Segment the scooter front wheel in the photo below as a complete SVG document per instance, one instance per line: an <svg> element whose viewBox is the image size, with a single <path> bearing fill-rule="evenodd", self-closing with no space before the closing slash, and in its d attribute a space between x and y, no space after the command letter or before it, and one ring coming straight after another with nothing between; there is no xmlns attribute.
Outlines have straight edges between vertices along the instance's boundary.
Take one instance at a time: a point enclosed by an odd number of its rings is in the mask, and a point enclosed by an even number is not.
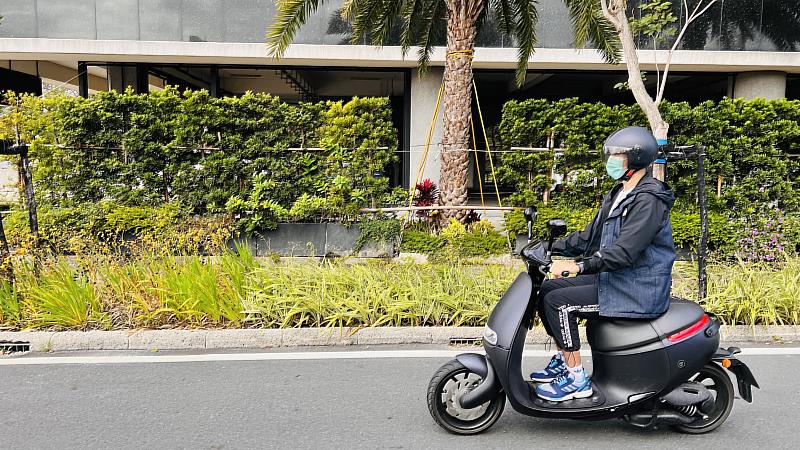
<svg viewBox="0 0 800 450"><path fill-rule="evenodd" d="M458 361L454 359L439 368L429 383L427 397L429 411L436 423L449 432L461 435L468 435L481 433L490 427L498 420L502 413L505 405L505 395L501 392L493 399L475 408L467 409L462 408L459 401L461 396L478 386L483 381L482 377L468 369Z"/></svg>

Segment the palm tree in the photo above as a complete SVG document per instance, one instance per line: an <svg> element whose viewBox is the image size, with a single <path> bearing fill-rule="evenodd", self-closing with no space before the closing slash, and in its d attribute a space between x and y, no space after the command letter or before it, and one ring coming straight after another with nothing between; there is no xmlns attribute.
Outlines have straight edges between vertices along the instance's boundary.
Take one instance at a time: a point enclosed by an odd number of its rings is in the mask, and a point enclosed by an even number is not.
<svg viewBox="0 0 800 450"><path fill-rule="evenodd" d="M343 0L342 17L352 25L352 43L367 39L375 46L384 46L396 25L400 27L400 44L405 54L413 46L419 47L418 58L421 72L426 68L436 40L445 21L446 49L447 49L444 73L444 113L440 181L440 203L445 206L462 206L467 204L467 177L472 97L472 60L476 37L491 13L500 32L512 38L518 48L516 79L519 86L524 81L528 63L537 41L535 31L538 19L537 0ZM617 60L618 41L612 27L603 17L597 0L593 0L594 4L587 6L586 0L564 0L569 9L575 34L575 46L581 48L589 41L598 48L607 60ZM267 34L270 54L280 57L290 44L298 30L325 0L277 0L277 15ZM454 217L462 218L465 211L446 211L444 218Z"/></svg>

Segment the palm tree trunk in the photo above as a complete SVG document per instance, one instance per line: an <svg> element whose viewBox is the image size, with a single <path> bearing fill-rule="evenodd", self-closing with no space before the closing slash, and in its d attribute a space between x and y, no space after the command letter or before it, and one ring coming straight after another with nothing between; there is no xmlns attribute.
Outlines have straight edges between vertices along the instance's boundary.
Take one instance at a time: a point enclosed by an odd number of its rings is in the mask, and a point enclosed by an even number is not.
<svg viewBox="0 0 800 450"><path fill-rule="evenodd" d="M447 0L448 17L447 22L447 54L444 73L444 111L440 182L440 203L445 206L463 206L467 204L467 194L468 150L470 146L470 123L472 100L471 96L473 77L471 62L475 43L477 18L485 5L484 0ZM461 220L467 212L463 210L444 210L442 219L446 221L453 217Z"/></svg>

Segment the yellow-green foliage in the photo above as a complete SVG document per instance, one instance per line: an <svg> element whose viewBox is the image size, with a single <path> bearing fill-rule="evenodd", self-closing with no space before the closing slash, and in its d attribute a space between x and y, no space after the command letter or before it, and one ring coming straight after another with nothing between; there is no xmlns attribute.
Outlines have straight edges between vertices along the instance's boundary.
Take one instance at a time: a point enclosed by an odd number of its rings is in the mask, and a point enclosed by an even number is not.
<svg viewBox="0 0 800 450"><path fill-rule="evenodd" d="M509 285L519 270L502 266L463 267L452 265L409 265L380 262L353 265L335 262L283 264L275 261L258 262L242 248L238 255L230 253L216 258L148 256L126 261L109 257L81 258L79 263L60 257L40 265L37 276L32 265L21 260L15 265L16 283L0 289L0 325L8 328L97 329L184 327L241 327L246 315L250 325L266 327L428 325L481 325L504 289Z"/></svg>
<svg viewBox="0 0 800 450"><path fill-rule="evenodd" d="M200 217L192 216L174 204L131 207L108 202L100 202L80 207L47 207L39 210L39 246L69 254L106 253L123 249L128 253L161 252L172 254L190 254L220 251L233 234L235 225L231 217L225 215ZM24 210L15 210L4 218L4 227L9 244L23 254L32 248L32 239L28 223L28 213Z"/></svg>
<svg viewBox="0 0 800 450"><path fill-rule="evenodd" d="M800 258L787 258L784 262L777 264L763 264L739 261L735 263L714 263L708 266L708 295L703 304L707 310L716 314L727 324L770 325L800 324ZM697 269L695 263L677 263L673 272L673 295L696 300L697 296Z"/></svg>
<svg viewBox="0 0 800 450"><path fill-rule="evenodd" d="M271 328L301 327L422 326L483 326L494 305L519 272L520 268L498 265L470 266L451 264L400 264L383 261L354 264L339 262L284 263L277 261L257 261L245 249L238 253L211 258L193 257L177 258L152 255L127 261L101 256L95 258L39 260L34 269L33 258L19 258L14 266L15 284L0 284L0 327L10 329L113 329L187 327L240 327L244 325ZM729 324L800 324L800 259L794 257L780 266L725 265L713 263L709 268L709 294L703 306ZM673 294L694 299L696 290L695 273L690 264L680 264L675 267Z"/></svg>
<svg viewBox="0 0 800 450"><path fill-rule="evenodd" d="M733 324L791 325L800 324L800 258L788 258L785 263L768 265L741 261L732 265L724 264L713 264L708 269L708 296L703 303L706 309L715 313L726 323ZM694 287L696 282L692 281L690 286Z"/></svg>
<svg viewBox="0 0 800 450"><path fill-rule="evenodd" d="M264 266L256 271L253 307L259 311L264 325L270 327L323 326L462 325L484 325L491 308L519 271L501 266L463 267L448 265L423 265L382 263L347 265L326 263L321 265Z"/></svg>
<svg viewBox="0 0 800 450"><path fill-rule="evenodd" d="M401 246L402 251L428 254L438 261L456 261L466 257L473 257L498 255L510 252L508 238L493 228L492 224L485 219L465 226L452 218L447 226L437 232L418 230L412 228L404 231Z"/></svg>

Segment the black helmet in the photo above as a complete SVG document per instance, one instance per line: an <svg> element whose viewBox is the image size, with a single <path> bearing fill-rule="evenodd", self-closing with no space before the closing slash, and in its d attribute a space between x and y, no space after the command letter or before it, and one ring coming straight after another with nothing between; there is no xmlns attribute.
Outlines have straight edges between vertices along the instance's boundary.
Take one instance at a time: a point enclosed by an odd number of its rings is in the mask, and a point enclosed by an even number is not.
<svg viewBox="0 0 800 450"><path fill-rule="evenodd" d="M611 134L606 141L603 147L603 160L605 161L609 156L622 154L627 155L628 163L628 169L634 171L648 167L656 158L659 146L651 132L644 128L640 127L631 126L619 130Z"/></svg>

